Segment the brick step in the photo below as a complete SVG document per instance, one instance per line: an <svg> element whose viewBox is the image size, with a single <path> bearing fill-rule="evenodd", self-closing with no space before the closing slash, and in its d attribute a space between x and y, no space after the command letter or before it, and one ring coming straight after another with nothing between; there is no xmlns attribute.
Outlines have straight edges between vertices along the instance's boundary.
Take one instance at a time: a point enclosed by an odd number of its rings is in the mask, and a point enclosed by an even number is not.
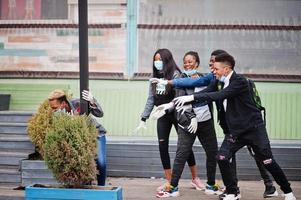
<svg viewBox="0 0 301 200"><path fill-rule="evenodd" d="M0 111L0 122L22 122L27 123L28 121L31 117L33 113L33 111Z"/></svg>
<svg viewBox="0 0 301 200"><path fill-rule="evenodd" d="M0 141L9 141L7 142L13 141L20 142L24 141L22 142L30 142L30 140L28 136L29 135L25 135L13 134L7 133L9 134L0 134Z"/></svg>
<svg viewBox="0 0 301 200"><path fill-rule="evenodd" d="M27 123L25 122L0 122L0 134L12 133L13 134L22 134L27 135Z"/></svg>
<svg viewBox="0 0 301 200"><path fill-rule="evenodd" d="M10 169L19 170L20 169L20 165L4 165L0 164L0 169Z"/></svg>
<svg viewBox="0 0 301 200"><path fill-rule="evenodd" d="M0 176L1 184L21 184L21 172L19 170L13 169L0 169Z"/></svg>
<svg viewBox="0 0 301 200"><path fill-rule="evenodd" d="M0 151L3 152L20 152L28 154L34 152L34 146L27 135L11 134L0 134Z"/></svg>
<svg viewBox="0 0 301 200"><path fill-rule="evenodd" d="M19 166L21 161L22 160L27 158L28 157L28 153L26 152L0 152L0 165L14 165Z"/></svg>
<svg viewBox="0 0 301 200"><path fill-rule="evenodd" d="M4 140L0 140L0 150L3 151L14 152L19 151L30 152L34 152L34 145L29 141L13 141L15 140L10 141Z"/></svg>

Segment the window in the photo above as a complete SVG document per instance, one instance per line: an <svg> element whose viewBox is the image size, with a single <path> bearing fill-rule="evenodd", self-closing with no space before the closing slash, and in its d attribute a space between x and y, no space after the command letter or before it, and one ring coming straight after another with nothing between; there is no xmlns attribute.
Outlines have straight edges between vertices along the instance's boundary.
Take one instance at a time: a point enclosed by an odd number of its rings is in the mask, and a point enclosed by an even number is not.
<svg viewBox="0 0 301 200"><path fill-rule="evenodd" d="M68 19L68 9L67 0L0 0L1 14L1 20L35 20L46 19L44 20L51 19Z"/></svg>

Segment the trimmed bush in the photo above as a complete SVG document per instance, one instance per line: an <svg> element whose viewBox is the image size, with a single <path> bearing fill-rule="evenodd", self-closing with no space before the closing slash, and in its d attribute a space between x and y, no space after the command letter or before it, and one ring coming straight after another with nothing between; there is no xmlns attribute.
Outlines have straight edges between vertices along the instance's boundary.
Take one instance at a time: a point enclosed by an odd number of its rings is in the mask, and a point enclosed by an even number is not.
<svg viewBox="0 0 301 200"><path fill-rule="evenodd" d="M52 123L52 111L49 105L49 103L47 99L39 106L37 113L32 116L28 123L28 127L27 131L31 141L35 146L42 159L43 159L44 155L44 146L45 138L46 134Z"/></svg>
<svg viewBox="0 0 301 200"><path fill-rule="evenodd" d="M45 161L49 169L51 169L56 179L66 187L71 187L78 188L86 184L88 184L96 178L96 165L95 160L96 156L97 134L97 130L92 120L85 115L77 115L73 116L63 113L54 114L52 126L48 129L45 144Z"/></svg>

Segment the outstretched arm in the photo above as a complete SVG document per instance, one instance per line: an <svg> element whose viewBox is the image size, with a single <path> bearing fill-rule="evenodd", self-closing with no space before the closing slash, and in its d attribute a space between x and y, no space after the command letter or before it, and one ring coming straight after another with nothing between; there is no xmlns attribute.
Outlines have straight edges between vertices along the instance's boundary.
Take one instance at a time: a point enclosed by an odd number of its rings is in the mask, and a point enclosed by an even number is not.
<svg viewBox="0 0 301 200"><path fill-rule="evenodd" d="M172 80L169 82L173 87L180 88L191 88L205 86L209 85L210 81L213 80L214 76L212 73L210 73L206 75L201 77L195 78L181 78Z"/></svg>
<svg viewBox="0 0 301 200"><path fill-rule="evenodd" d="M248 87L247 82L246 80L241 78L242 79L237 79L237 80L230 83L228 87L219 91L215 92L207 92L201 91L197 93L195 93L191 95L186 96L178 97L173 100L174 101L176 106L178 107L182 107L185 103L195 101L203 101L210 102L229 98L233 97L237 95L242 92L248 91Z"/></svg>
<svg viewBox="0 0 301 200"><path fill-rule="evenodd" d="M156 78L151 78L150 81L152 83L156 83L162 85L171 85L176 88L190 88L206 86L214 79L214 75L211 73L201 77L195 78L181 78L170 80L164 80Z"/></svg>
<svg viewBox="0 0 301 200"><path fill-rule="evenodd" d="M225 99L230 98L236 96L240 93L245 91L249 89L248 88L247 83L245 79L237 79L237 80L229 84L229 86L219 91L213 92L206 92L204 93L203 91L196 93L193 94L193 96L194 100L205 101L210 102Z"/></svg>

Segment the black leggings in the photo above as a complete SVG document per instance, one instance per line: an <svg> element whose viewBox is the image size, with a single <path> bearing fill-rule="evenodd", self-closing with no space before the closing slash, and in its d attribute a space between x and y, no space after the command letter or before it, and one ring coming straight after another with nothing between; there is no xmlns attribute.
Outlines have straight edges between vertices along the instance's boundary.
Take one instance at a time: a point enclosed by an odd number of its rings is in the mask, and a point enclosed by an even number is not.
<svg viewBox="0 0 301 200"><path fill-rule="evenodd" d="M157 133L159 145L160 156L162 164L164 169L171 169L170 159L169 152L169 138L172 125L174 125L174 126L177 131L177 123L173 112L165 115L157 120ZM197 163L195 163L195 159L192 149L190 155L187 161L187 162L189 166L193 166Z"/></svg>

